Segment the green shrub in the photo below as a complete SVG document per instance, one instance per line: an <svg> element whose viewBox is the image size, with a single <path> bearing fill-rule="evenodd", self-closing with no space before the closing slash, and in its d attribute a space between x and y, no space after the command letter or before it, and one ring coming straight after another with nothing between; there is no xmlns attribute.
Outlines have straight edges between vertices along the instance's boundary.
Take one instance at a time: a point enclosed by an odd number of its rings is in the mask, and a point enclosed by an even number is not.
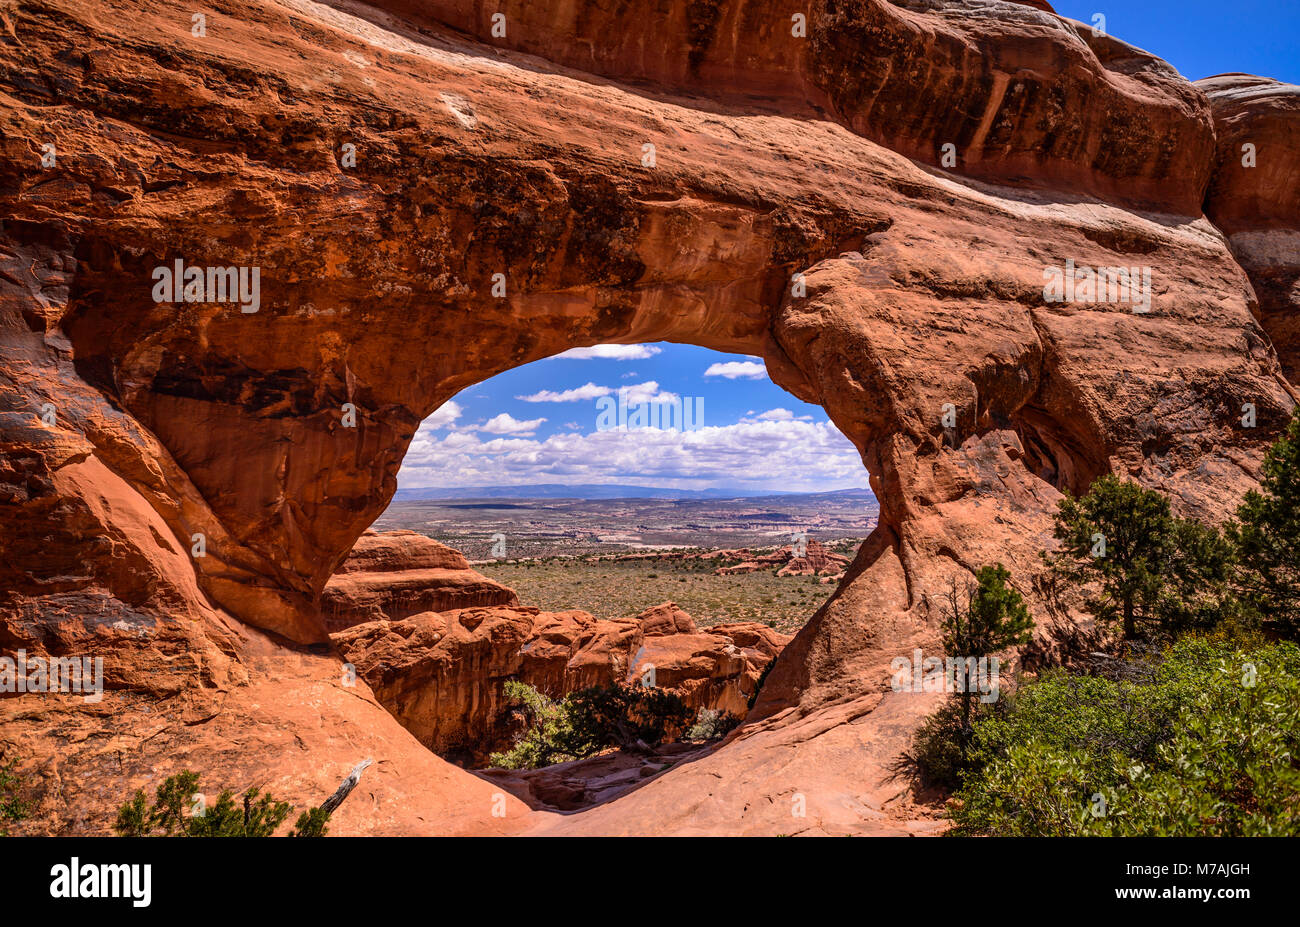
<svg viewBox="0 0 1300 927"><path fill-rule="evenodd" d="M301 813L289 835L291 837L323 837L327 835L327 824L330 814L321 808L313 807Z"/></svg>
<svg viewBox="0 0 1300 927"><path fill-rule="evenodd" d="M903 765L915 773L922 788L937 787L951 792L960 786L963 774L972 766L967 757L968 730L964 721L965 707L962 700L954 695L923 723L914 737L911 749L905 756ZM999 703L985 704L975 702L974 709L976 722L987 712L994 711Z"/></svg>
<svg viewBox="0 0 1300 927"><path fill-rule="evenodd" d="M522 737L508 750L490 755L489 766L508 769L534 769L578 758L566 750L570 738L568 717L561 704L546 697L532 687L515 680L507 680L504 689L506 698L525 713L526 727Z"/></svg>
<svg viewBox="0 0 1300 927"><path fill-rule="evenodd" d="M627 750L647 750L667 741L679 739L691 723L692 715L679 696L664 689L622 683L610 686L591 687L570 693L565 702L570 724L569 751L579 755L588 755L611 746Z"/></svg>
<svg viewBox="0 0 1300 927"><path fill-rule="evenodd" d="M686 732L684 739L694 741L711 741L720 740L741 723L741 718L729 712L710 709L702 709L699 713L695 722Z"/></svg>
<svg viewBox="0 0 1300 927"><path fill-rule="evenodd" d="M1280 632L1293 639L1300 637L1300 407L1296 407L1284 435L1269 450L1263 463L1260 490L1247 492L1237 514L1237 521L1227 529L1236 547L1240 566L1237 582L1241 597L1251 613L1276 626Z"/></svg>
<svg viewBox="0 0 1300 927"><path fill-rule="evenodd" d="M1003 708L976 722L973 746L953 811L954 833L1011 836L1300 834L1300 650L1290 644L1273 644L1242 652L1220 641L1197 637L1183 639L1152 663L1147 679L1119 680L1054 672L1021 687Z"/></svg>
<svg viewBox="0 0 1300 927"><path fill-rule="evenodd" d="M237 804L232 790L223 790L213 804L196 813L194 799L198 793L199 775L187 770L164 780L157 788L154 802L150 804L143 789L137 791L132 799L119 806L115 830L120 836L251 837L271 837L291 812L289 803L277 800L255 788L248 789ZM324 836L328 814L316 807L300 816L290 836Z"/></svg>
<svg viewBox="0 0 1300 927"><path fill-rule="evenodd" d="M511 680L506 682L505 695L524 711L529 723L525 732L511 749L489 756L490 766L509 769L536 768L589 756L611 747L627 750L646 750L682 736L691 721L691 714L679 697L667 690L625 684L591 687L572 692L559 702L548 699L530 686Z"/></svg>
<svg viewBox="0 0 1300 927"><path fill-rule="evenodd" d="M31 813L28 804L20 797L19 792L23 785L22 780L15 772L18 760L12 759L0 765L0 836L9 836L5 824L24 820Z"/></svg>

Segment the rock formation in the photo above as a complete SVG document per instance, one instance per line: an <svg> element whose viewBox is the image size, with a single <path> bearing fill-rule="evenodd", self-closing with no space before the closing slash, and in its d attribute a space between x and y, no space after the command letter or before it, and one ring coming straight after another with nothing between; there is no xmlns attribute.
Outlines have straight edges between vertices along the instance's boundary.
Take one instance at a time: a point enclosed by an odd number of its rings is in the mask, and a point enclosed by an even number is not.
<svg viewBox="0 0 1300 927"><path fill-rule="evenodd" d="M33 829L104 832L125 793L189 764L225 787L261 786L300 805L317 798L366 755L376 759L334 832L790 833L790 794L806 796L805 833L909 832L888 766L934 701L888 688L890 657L938 641L933 595L949 577L1000 559L1027 594L1058 495L1111 470L1169 492L1179 513L1215 519L1231 509L1295 402L1287 305L1294 306L1295 89L1232 79L1197 88L1156 57L1039 9L987 0L812 0L801 34L788 11L757 0L549 4L504 0L505 37L491 34L491 8L465 1L229 0L198 29L188 10L131 0L25 0L0 14L0 647L36 654L102 653L107 688L100 703L32 692L0 699L0 743L40 789ZM614 801L559 819L512 800L505 819L490 814L495 787L436 759L384 711L364 684L347 685L320 611L325 585L395 492L395 473L420 420L468 384L574 346L666 340L761 356L776 383L825 411L860 451L881 506L879 523L831 599L781 654L745 727L712 754L674 767ZM1149 270L1150 303L1045 300L1044 275L1055 267ZM1259 140L1257 174L1236 172L1243 126ZM221 302L242 272L259 290Z"/></svg>
<svg viewBox="0 0 1300 927"><path fill-rule="evenodd" d="M1211 104L1217 139L1215 167L1205 203L1205 213L1226 236L1235 257L1248 274L1258 299L1261 323L1279 355L1288 378L1294 381L1300 371L1300 157L1300 87L1246 74L1227 74L1198 81L1196 86L1205 92Z"/></svg>
<svg viewBox="0 0 1300 927"><path fill-rule="evenodd" d="M719 575L732 575L771 570L780 576L842 575L849 562L848 558L827 550L822 543L814 539L808 539L801 555L797 556L793 546L787 545L767 554L757 554L747 550L725 551L717 552L725 559L737 559L741 562L719 567L713 572Z"/></svg>
<svg viewBox="0 0 1300 927"><path fill-rule="evenodd" d="M479 606L514 606L520 604L516 593L473 570L462 553L414 531L394 531L381 534L368 531L360 538L336 573L326 584L321 601L321 613L326 629L332 633L360 623L382 620L396 621L422 612L439 612Z"/></svg>
<svg viewBox="0 0 1300 927"><path fill-rule="evenodd" d="M506 678L518 679L554 699L582 687L641 681L653 666L654 684L675 691L692 710L708 708L743 716L761 674L790 638L758 623L733 623L697 630L691 618L673 603L663 603L629 619L599 620L584 611L551 613L528 607L470 608L418 614L402 620L383 620L359 624L333 636L340 650L385 707L416 738L435 752L481 766L489 753L506 748L519 730L512 722L503 690Z"/></svg>

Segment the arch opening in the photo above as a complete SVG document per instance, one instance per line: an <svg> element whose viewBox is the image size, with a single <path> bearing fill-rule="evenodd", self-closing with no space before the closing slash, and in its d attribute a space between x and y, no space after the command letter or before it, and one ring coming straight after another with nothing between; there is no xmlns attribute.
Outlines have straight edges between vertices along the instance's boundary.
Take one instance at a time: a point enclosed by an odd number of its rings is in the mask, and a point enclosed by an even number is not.
<svg viewBox="0 0 1300 927"><path fill-rule="evenodd" d="M762 359L680 344L609 344L573 349L481 380L445 402L421 423L404 459L395 496L324 588L322 614L336 644L388 710L423 743L447 759L478 768L519 738L523 719L505 690L507 681L524 683L552 701L591 685L635 684L664 688L682 700L693 717L742 719L756 700L762 678L797 631L833 596L864 539L875 529L878 509L859 450L836 429L823 409L784 392L770 380Z"/></svg>

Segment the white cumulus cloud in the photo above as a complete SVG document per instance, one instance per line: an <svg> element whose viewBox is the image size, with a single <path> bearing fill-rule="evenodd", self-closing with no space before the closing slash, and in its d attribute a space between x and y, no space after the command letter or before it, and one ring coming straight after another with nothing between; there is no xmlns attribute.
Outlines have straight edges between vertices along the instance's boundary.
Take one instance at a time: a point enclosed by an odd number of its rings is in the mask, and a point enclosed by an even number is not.
<svg viewBox="0 0 1300 927"><path fill-rule="evenodd" d="M780 408L775 408L756 415L752 410L741 421L746 423L770 421L774 422L797 421L812 421L813 417L809 415L796 416L791 410Z"/></svg>
<svg viewBox="0 0 1300 927"><path fill-rule="evenodd" d="M765 365L761 362L747 361L731 361L711 364L703 375L707 377L720 376L729 379L758 379L767 376Z"/></svg>
<svg viewBox="0 0 1300 927"><path fill-rule="evenodd" d="M599 359L632 360L648 358L661 353L661 349L652 345L621 345L611 344L571 349L555 356L560 358L581 359Z"/></svg>
<svg viewBox="0 0 1300 927"><path fill-rule="evenodd" d="M610 388L589 382L582 386L572 389L561 391L542 390L533 394L514 397L519 400L532 403L543 402L566 402L585 401L607 395L614 391Z"/></svg>
<svg viewBox="0 0 1300 927"><path fill-rule="evenodd" d="M867 487L867 475L856 449L831 423L794 420L753 421L686 432L652 429L557 433L541 440L516 434L484 440L480 436L459 431L443 438L422 426L405 458L398 483L405 488L481 485L516 485L543 482L582 483L621 483L689 489L720 487L760 490L818 491L833 487Z"/></svg>
<svg viewBox="0 0 1300 927"><path fill-rule="evenodd" d="M448 401L433 412L422 422L422 427L435 429L449 426L459 418L463 411L461 406L453 401Z"/></svg>
<svg viewBox="0 0 1300 927"><path fill-rule="evenodd" d="M621 387L618 392L621 398L629 404L636 404L674 402L679 399L678 394L668 391L661 391L658 382L653 380L629 386Z"/></svg>
<svg viewBox="0 0 1300 927"><path fill-rule="evenodd" d="M502 413L490 419L482 425L477 426L477 430L492 434L529 436L543 423L548 419L540 418L532 420L517 420L507 413Z"/></svg>

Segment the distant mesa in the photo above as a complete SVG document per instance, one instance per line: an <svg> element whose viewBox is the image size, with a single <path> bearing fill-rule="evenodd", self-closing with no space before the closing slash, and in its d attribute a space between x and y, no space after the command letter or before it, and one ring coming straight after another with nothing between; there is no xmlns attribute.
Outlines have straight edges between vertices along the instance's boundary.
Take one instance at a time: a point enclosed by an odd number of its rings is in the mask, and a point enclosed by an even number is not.
<svg viewBox="0 0 1300 927"><path fill-rule="evenodd" d="M828 550L821 541L809 538L806 542L802 554L796 556L795 545L786 545L771 551L760 551L748 548L715 550L700 552L651 552L620 555L609 558L617 562L679 560L713 560L726 562L713 571L716 576L736 575L767 571L775 572L779 576L823 576L827 582L841 578L850 562L850 558Z"/></svg>
<svg viewBox="0 0 1300 927"><path fill-rule="evenodd" d="M399 489L394 496L394 502L430 500L525 499L570 499L603 500L644 498L655 499L720 499L813 496L839 496L847 498L874 499L870 489L860 488L837 489L820 492L795 492L764 489L715 488L695 490L664 487L648 487L620 484L532 484L530 485L445 487Z"/></svg>

